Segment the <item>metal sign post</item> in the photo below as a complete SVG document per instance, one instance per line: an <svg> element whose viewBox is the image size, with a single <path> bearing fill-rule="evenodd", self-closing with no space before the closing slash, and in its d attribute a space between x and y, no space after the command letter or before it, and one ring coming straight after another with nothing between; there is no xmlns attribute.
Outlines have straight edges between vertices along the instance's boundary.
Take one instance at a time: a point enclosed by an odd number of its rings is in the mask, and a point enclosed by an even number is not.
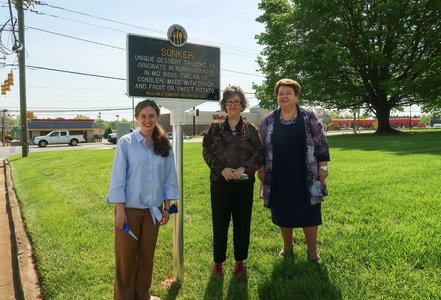
<svg viewBox="0 0 441 300"><path fill-rule="evenodd" d="M173 239L173 256L174 274L177 281L182 283L184 274L184 261L183 248L184 244L183 239L183 221L184 209L183 180L183 133L184 117L185 110L197 105L204 103L206 101L188 100L183 100L177 101L170 99L157 99L156 102L163 107L167 108L171 111L170 120L170 124L172 125L173 135L173 150L175 157L175 164L177 173L180 199L178 205L179 209L173 220L173 230L174 234Z"/></svg>

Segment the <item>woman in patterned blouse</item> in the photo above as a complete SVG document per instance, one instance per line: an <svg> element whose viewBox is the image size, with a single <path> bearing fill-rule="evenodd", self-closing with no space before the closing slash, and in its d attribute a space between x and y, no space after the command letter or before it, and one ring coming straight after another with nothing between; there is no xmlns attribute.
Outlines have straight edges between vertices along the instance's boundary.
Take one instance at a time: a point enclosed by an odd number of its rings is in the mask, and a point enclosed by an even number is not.
<svg viewBox="0 0 441 300"><path fill-rule="evenodd" d="M263 195L265 207L271 208L272 222L280 227L284 245L279 254L281 258L293 252L293 228L302 228L306 239L308 258L313 261L319 261L316 244L317 240L318 225L322 224L321 213L321 203L327 194L327 190L325 180L328 175L327 163L330 159L328 145L320 123L313 112L301 108L297 103L301 87L298 82L291 79L282 79L275 84L275 93L280 107L268 115L260 122L259 129L265 148L265 159L264 166L259 172L259 177L263 185Z"/></svg>
<svg viewBox="0 0 441 300"><path fill-rule="evenodd" d="M228 231L231 216L233 220L233 239L235 262L234 274L239 278L245 273L244 261L248 256L248 252L250 236L250 229L255 173L262 166L263 146L256 126L244 120L241 116L241 112L248 106L248 102L242 89L238 86L228 86L223 92L223 96L220 102L221 109L228 114L224 122L211 124L206 131L203 142L203 156L210 169L212 220L213 231L214 275L220 278L223 274L222 265L226 258Z"/></svg>

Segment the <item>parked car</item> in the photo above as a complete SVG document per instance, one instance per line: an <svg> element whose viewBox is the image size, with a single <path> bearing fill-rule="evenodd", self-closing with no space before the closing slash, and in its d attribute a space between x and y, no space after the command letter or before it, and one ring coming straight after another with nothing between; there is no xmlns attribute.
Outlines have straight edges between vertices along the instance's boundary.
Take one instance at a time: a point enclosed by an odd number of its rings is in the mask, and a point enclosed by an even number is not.
<svg viewBox="0 0 441 300"><path fill-rule="evenodd" d="M436 123L438 124L433 124L432 128L436 129L437 128L441 128L441 123Z"/></svg>
<svg viewBox="0 0 441 300"><path fill-rule="evenodd" d="M107 141L111 143L116 144L117 142L117 132L111 132L113 133L108 134Z"/></svg>
<svg viewBox="0 0 441 300"><path fill-rule="evenodd" d="M34 144L36 144L40 147L45 147L49 144L69 144L70 146L74 146L78 145L79 142L85 142L83 135L70 135L69 131L53 131L44 136L40 136L34 137L34 141L33 139Z"/></svg>

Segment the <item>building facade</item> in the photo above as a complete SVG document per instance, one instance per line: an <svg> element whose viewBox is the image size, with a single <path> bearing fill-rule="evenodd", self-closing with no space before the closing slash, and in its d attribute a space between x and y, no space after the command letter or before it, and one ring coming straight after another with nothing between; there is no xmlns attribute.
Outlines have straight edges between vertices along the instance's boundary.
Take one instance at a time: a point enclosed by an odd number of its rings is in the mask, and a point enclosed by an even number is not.
<svg viewBox="0 0 441 300"><path fill-rule="evenodd" d="M223 121L226 117L226 113L219 111L211 112L213 111L199 111L199 115L194 117L189 112L185 112L184 122L183 129L184 135L201 135L207 128L209 124ZM249 122L254 124L257 126L262 118L270 112L269 110L263 109L257 106L250 108L250 112L242 112L242 117ZM160 123L163 129L167 132L172 131L172 127L170 124L170 114L166 113L161 115L161 119Z"/></svg>

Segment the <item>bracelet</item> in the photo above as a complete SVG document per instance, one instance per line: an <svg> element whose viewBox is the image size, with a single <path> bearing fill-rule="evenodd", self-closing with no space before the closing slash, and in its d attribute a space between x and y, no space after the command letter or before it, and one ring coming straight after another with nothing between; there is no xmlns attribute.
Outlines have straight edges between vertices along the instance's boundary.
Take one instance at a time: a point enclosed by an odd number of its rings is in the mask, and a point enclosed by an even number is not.
<svg viewBox="0 0 441 300"><path fill-rule="evenodd" d="M169 214L170 212L170 210L166 208L163 209L168 212Z"/></svg>

